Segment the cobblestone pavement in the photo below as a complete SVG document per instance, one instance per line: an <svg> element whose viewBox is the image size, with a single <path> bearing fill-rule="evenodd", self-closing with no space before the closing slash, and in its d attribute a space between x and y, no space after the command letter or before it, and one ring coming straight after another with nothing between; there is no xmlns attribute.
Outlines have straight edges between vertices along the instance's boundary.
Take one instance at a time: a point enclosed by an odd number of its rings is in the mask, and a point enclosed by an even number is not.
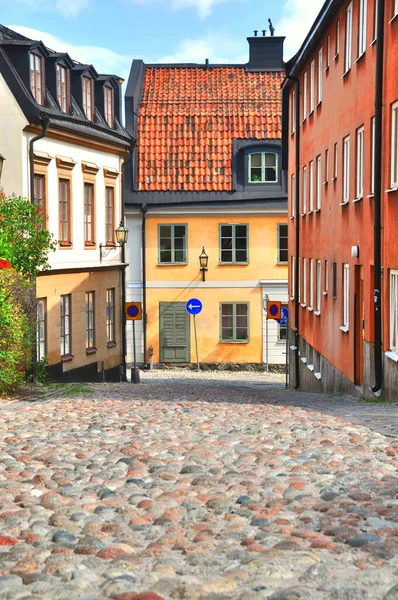
<svg viewBox="0 0 398 600"><path fill-rule="evenodd" d="M142 374L143 385L105 384L61 387L35 401L11 403L0 409L0 600L98 600L103 597L118 600L264 600L398 600L398 440L352 421L361 410L368 411L366 419L385 418L384 427L395 417L397 407L364 404L352 399L301 395L283 389L283 377L248 374L198 374L166 372Z"/></svg>

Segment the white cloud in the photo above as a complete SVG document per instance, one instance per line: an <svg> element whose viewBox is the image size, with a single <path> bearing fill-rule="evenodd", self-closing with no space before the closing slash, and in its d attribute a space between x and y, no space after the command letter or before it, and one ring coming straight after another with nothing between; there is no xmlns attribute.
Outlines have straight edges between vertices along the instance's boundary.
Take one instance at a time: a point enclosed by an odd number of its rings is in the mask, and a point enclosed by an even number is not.
<svg viewBox="0 0 398 600"><path fill-rule="evenodd" d="M135 3L142 4L146 4L150 2L154 3L155 2L159 3L161 1L175 10L182 10L188 8L193 8L197 10L200 18L203 19L210 16L213 8L216 5L223 4L232 1L230 0L162 0L129 0ZM246 0L236 0L241 2Z"/></svg>
<svg viewBox="0 0 398 600"><path fill-rule="evenodd" d="M67 17L75 17L82 11L89 6L90 0L56 0L56 2L49 0L13 0L17 3L22 4L34 11L53 11L54 8L64 16Z"/></svg>
<svg viewBox="0 0 398 600"><path fill-rule="evenodd" d="M285 59L290 58L299 48L304 40L323 4L325 0L285 0L282 10L282 18L275 24L275 35L281 35L286 36L284 51Z"/></svg>
<svg viewBox="0 0 398 600"><path fill-rule="evenodd" d="M236 63L240 64L248 62L248 47L245 40L242 48L244 52L240 53L241 47L236 43L236 39L220 32L216 32L212 31L201 37L194 39L187 38L179 42L175 51L171 54L162 57L156 62L168 63L185 62L190 63L194 62L205 63L205 59L208 58L210 63L220 63L227 64Z"/></svg>

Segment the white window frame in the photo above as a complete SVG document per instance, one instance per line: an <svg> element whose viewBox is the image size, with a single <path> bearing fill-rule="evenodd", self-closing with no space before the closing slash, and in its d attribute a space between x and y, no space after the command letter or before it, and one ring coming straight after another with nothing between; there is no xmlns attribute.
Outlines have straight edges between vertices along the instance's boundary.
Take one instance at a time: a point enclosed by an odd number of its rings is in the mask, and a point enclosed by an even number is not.
<svg viewBox="0 0 398 600"><path fill-rule="evenodd" d="M371 120L371 160L370 183L370 194L374 196L374 188L375 154L375 117L373 116Z"/></svg>
<svg viewBox="0 0 398 600"><path fill-rule="evenodd" d="M309 212L312 213L314 209L314 162L310 160L309 167Z"/></svg>
<svg viewBox="0 0 398 600"><path fill-rule="evenodd" d="M338 175L338 145L337 141L334 145L334 165L333 176L333 180L336 180Z"/></svg>
<svg viewBox="0 0 398 600"><path fill-rule="evenodd" d="M308 310L312 311L314 306L314 259L310 257L309 270L309 285L310 283L309 292L309 305Z"/></svg>
<svg viewBox="0 0 398 600"><path fill-rule="evenodd" d="M324 263L324 295L326 295L328 294L329 284L329 264L328 260L325 260Z"/></svg>
<svg viewBox="0 0 398 600"><path fill-rule="evenodd" d="M316 159L316 210L320 210L321 209L322 197L322 172L321 159L321 155L318 155Z"/></svg>
<svg viewBox="0 0 398 600"><path fill-rule="evenodd" d="M302 203L302 214L305 215L307 211L307 168L305 165L303 168L303 182Z"/></svg>
<svg viewBox="0 0 398 600"><path fill-rule="evenodd" d="M364 126L357 129L356 140L356 179L356 199L358 200L363 198L364 190Z"/></svg>
<svg viewBox="0 0 398 600"><path fill-rule="evenodd" d="M315 60L312 60L310 66L310 114L312 114L315 108Z"/></svg>
<svg viewBox="0 0 398 600"><path fill-rule="evenodd" d="M295 294L295 256L291 256L290 267L291 267L290 280L291 281L290 298L292 300L294 300Z"/></svg>
<svg viewBox="0 0 398 600"><path fill-rule="evenodd" d="M342 203L345 204L349 202L350 184L350 136L346 136L343 140L343 186L342 190L343 192L343 196Z"/></svg>
<svg viewBox="0 0 398 600"><path fill-rule="evenodd" d="M373 41L372 43L376 41L377 39L378 18L378 0L375 0L374 3L374 10L373 29Z"/></svg>
<svg viewBox="0 0 398 600"><path fill-rule="evenodd" d="M323 88L322 90L323 76L323 48L320 48L318 54L318 74L317 97L318 95L317 101L318 105L322 102Z"/></svg>
<svg viewBox="0 0 398 600"><path fill-rule="evenodd" d="M295 175L293 174L291 174L290 188L291 206L291 217L295 217Z"/></svg>
<svg viewBox="0 0 398 600"><path fill-rule="evenodd" d="M334 59L336 60L339 55L340 49L340 21L339 19L336 23L336 29L335 48L335 54Z"/></svg>
<svg viewBox="0 0 398 600"><path fill-rule="evenodd" d="M329 179L329 149L326 149L325 152L325 176L324 183L327 184Z"/></svg>
<svg viewBox="0 0 398 600"><path fill-rule="evenodd" d="M295 134L296 124L296 116L295 111L296 97L296 93L293 89L291 96L291 134Z"/></svg>
<svg viewBox="0 0 398 600"><path fill-rule="evenodd" d="M398 188L398 101L392 104L391 125L391 188L394 189Z"/></svg>
<svg viewBox="0 0 398 600"><path fill-rule="evenodd" d="M301 295L302 297L301 290L301 273L302 267L301 263L301 259L299 256L298 261L298 282L299 280L298 289L298 302L300 305L301 301Z"/></svg>
<svg viewBox="0 0 398 600"><path fill-rule="evenodd" d="M352 26L353 10L353 6L352 2L347 6L346 13L346 20L345 43L345 58L344 56L345 64L345 74L350 70L352 62Z"/></svg>
<svg viewBox="0 0 398 600"><path fill-rule="evenodd" d="M60 351L61 357L71 354L71 332L72 318L71 295L69 294L67 295L61 295L60 298Z"/></svg>
<svg viewBox="0 0 398 600"><path fill-rule="evenodd" d="M345 263L343 266L343 324L341 329L346 332L349 330L349 264Z"/></svg>
<svg viewBox="0 0 398 600"><path fill-rule="evenodd" d="M328 71L330 66L331 50L331 42L330 35L328 35L327 38L327 45L326 62L325 71Z"/></svg>
<svg viewBox="0 0 398 600"><path fill-rule="evenodd" d="M394 13L393 17L397 16L398 14L398 0L395 0L394 3Z"/></svg>
<svg viewBox="0 0 398 600"><path fill-rule="evenodd" d="M307 107L308 99L307 101L308 87L308 75L307 70L304 74L303 79L303 121L305 121L307 116Z"/></svg>
<svg viewBox="0 0 398 600"><path fill-rule="evenodd" d="M359 6L358 29L358 59L365 53L366 49L366 45L367 41L366 42L367 14L367 0L359 0Z"/></svg>
<svg viewBox="0 0 398 600"><path fill-rule="evenodd" d="M389 346L391 351L398 354L398 270L390 270L390 312L389 316L390 326L390 333Z"/></svg>
<svg viewBox="0 0 398 600"><path fill-rule="evenodd" d="M321 260L318 259L316 263L316 314L320 315L321 313L321 297L322 293L321 288L322 271L321 264Z"/></svg>
<svg viewBox="0 0 398 600"><path fill-rule="evenodd" d="M305 307L307 302L307 259L303 257L303 292L302 296L303 298L303 302L302 306Z"/></svg>

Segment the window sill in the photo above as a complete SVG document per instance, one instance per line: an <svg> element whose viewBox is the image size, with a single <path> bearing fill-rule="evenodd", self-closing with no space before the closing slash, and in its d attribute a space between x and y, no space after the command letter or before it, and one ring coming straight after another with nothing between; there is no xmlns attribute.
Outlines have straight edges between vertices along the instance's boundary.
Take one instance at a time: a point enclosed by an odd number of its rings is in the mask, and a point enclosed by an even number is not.
<svg viewBox="0 0 398 600"><path fill-rule="evenodd" d="M289 300L292 301L294 301L294 296L290 296Z"/></svg>
<svg viewBox="0 0 398 600"><path fill-rule="evenodd" d="M310 215L313 213L313 210L309 210L307 214Z"/></svg>
<svg viewBox="0 0 398 600"><path fill-rule="evenodd" d="M113 348L117 346L117 343L114 341L109 341L111 342L107 342L107 348Z"/></svg>
<svg viewBox="0 0 398 600"><path fill-rule="evenodd" d="M219 340L219 343L228 344L248 344L249 342L249 340Z"/></svg>
<svg viewBox="0 0 398 600"><path fill-rule="evenodd" d="M96 243L94 242L87 242L87 240L84 244L85 249L95 249L96 247Z"/></svg>
<svg viewBox="0 0 398 600"><path fill-rule="evenodd" d="M97 352L97 348L95 347L89 347L91 348L86 348L86 355L96 354L95 353Z"/></svg>
<svg viewBox="0 0 398 600"><path fill-rule="evenodd" d="M322 104L322 100L321 100L317 103L316 108L318 109Z"/></svg>
<svg viewBox="0 0 398 600"><path fill-rule="evenodd" d="M349 327L347 326L340 326L340 330L344 332L345 333L347 333L349 331Z"/></svg>
<svg viewBox="0 0 398 600"><path fill-rule="evenodd" d="M314 372L314 376L317 378L315 379L321 380L321 374L320 372L316 372L315 374Z"/></svg>
<svg viewBox="0 0 398 600"><path fill-rule="evenodd" d="M311 371L313 372L314 370L314 365L310 364L307 364L307 368Z"/></svg>
<svg viewBox="0 0 398 600"><path fill-rule="evenodd" d="M394 186L386 190L385 189L385 193L390 193L397 192L398 190L398 185L397 185L395 186Z"/></svg>
<svg viewBox="0 0 398 600"><path fill-rule="evenodd" d="M290 346L290 350L292 351L296 351L297 349L297 347L293 345L294 346Z"/></svg>
<svg viewBox="0 0 398 600"><path fill-rule="evenodd" d="M329 295L328 294L328 291L324 291L321 293L325 296Z"/></svg>
<svg viewBox="0 0 398 600"><path fill-rule="evenodd" d="M301 357L301 359L300 359L303 363L304 364L308 363L307 362L307 358L305 357Z"/></svg>
<svg viewBox="0 0 398 600"><path fill-rule="evenodd" d="M368 195L367 198L368 199L374 198L374 193L372 193Z"/></svg>
<svg viewBox="0 0 398 600"><path fill-rule="evenodd" d="M398 13L394 15L393 18L387 23L390 24L394 22L394 21L398 19Z"/></svg>
<svg viewBox="0 0 398 600"><path fill-rule="evenodd" d="M370 46L372 46L376 44L377 40L377 38L375 38L370 42Z"/></svg>
<svg viewBox="0 0 398 600"><path fill-rule="evenodd" d="M314 307L310 306L308 307L308 311L313 312L313 308Z"/></svg>
<svg viewBox="0 0 398 600"><path fill-rule="evenodd" d="M350 73L351 69L351 67L345 71L342 76L342 79L346 78L349 73Z"/></svg>
<svg viewBox="0 0 398 600"><path fill-rule="evenodd" d="M69 354L62 355L61 358L61 362L67 362L73 360L74 356L72 353L67 353Z"/></svg>
<svg viewBox="0 0 398 600"><path fill-rule="evenodd" d="M277 262L277 266L288 266L288 261L279 261L281 262Z"/></svg>
<svg viewBox="0 0 398 600"><path fill-rule="evenodd" d="M301 212L300 217L305 217L306 215L306 213L302 213Z"/></svg>
<svg viewBox="0 0 398 600"><path fill-rule="evenodd" d="M306 308L306 303L302 303L301 306L301 307Z"/></svg>
<svg viewBox="0 0 398 600"><path fill-rule="evenodd" d="M319 213L321 209L322 208L318 208L314 210L315 213Z"/></svg>
<svg viewBox="0 0 398 600"><path fill-rule="evenodd" d="M348 199L347 201L345 201L341 203L340 202L340 206L345 206L349 204L349 203Z"/></svg>
<svg viewBox="0 0 398 600"><path fill-rule="evenodd" d="M356 64L362 60L365 55L366 51L363 51L357 58L355 61L355 65Z"/></svg>
<svg viewBox="0 0 398 600"><path fill-rule="evenodd" d="M157 265L157 266L162 267L179 266L185 266L189 263L185 262L166 263L162 263L158 262Z"/></svg>
<svg viewBox="0 0 398 600"><path fill-rule="evenodd" d="M333 182L337 181L337 176L335 177L333 177L332 180Z"/></svg>
<svg viewBox="0 0 398 600"><path fill-rule="evenodd" d="M326 74L329 70L329 65L327 65L324 70L324 71Z"/></svg>
<svg viewBox="0 0 398 600"><path fill-rule="evenodd" d="M361 197L358 197L352 200L354 201L351 202L355 203L360 201L363 200L363 196L359 196Z"/></svg>
<svg viewBox="0 0 398 600"><path fill-rule="evenodd" d="M310 111L308 116L311 117L313 117L314 113L314 109L313 107Z"/></svg>
<svg viewBox="0 0 398 600"><path fill-rule="evenodd" d="M245 266L249 265L249 262L219 262L218 265L221 266L230 266L232 265Z"/></svg>
<svg viewBox="0 0 398 600"><path fill-rule="evenodd" d="M334 55L333 59L334 57L334 60L337 60L339 57L339 53L338 52Z"/></svg>
<svg viewBox="0 0 398 600"><path fill-rule="evenodd" d="M385 352L385 355L392 360L397 363L398 363L398 352L392 351L389 351Z"/></svg>
<svg viewBox="0 0 398 600"><path fill-rule="evenodd" d="M326 186L328 185L328 180L327 180L323 182L323 185Z"/></svg>
<svg viewBox="0 0 398 600"><path fill-rule="evenodd" d="M314 311L314 313L316 316L320 316L321 314L321 312L319 311Z"/></svg>
<svg viewBox="0 0 398 600"><path fill-rule="evenodd" d="M70 249L72 246L72 242L62 241L60 241L59 244L60 248L66 248Z"/></svg>

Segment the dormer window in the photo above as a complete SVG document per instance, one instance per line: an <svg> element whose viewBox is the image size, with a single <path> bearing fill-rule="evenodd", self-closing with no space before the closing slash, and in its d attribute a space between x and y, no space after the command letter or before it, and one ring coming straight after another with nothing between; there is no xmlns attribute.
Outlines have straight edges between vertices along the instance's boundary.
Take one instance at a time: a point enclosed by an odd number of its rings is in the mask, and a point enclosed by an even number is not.
<svg viewBox="0 0 398 600"><path fill-rule="evenodd" d="M87 76L83 76L83 108L85 115L89 120L93 120L93 80Z"/></svg>
<svg viewBox="0 0 398 600"><path fill-rule="evenodd" d="M278 183L278 154L274 152L253 152L248 155L248 179L249 183Z"/></svg>
<svg viewBox="0 0 398 600"><path fill-rule="evenodd" d="M57 64L57 96L59 105L62 110L66 113L68 112L68 69L62 65Z"/></svg>
<svg viewBox="0 0 398 600"><path fill-rule="evenodd" d="M44 96L43 91L43 61L42 57L36 54L32 53L30 55L30 80L31 90L34 98L38 104L43 105L43 100Z"/></svg>
<svg viewBox="0 0 398 600"><path fill-rule="evenodd" d="M106 121L110 127L113 127L114 115L114 106L113 89L108 86L104 86L104 102L105 104L104 109L105 117Z"/></svg>

